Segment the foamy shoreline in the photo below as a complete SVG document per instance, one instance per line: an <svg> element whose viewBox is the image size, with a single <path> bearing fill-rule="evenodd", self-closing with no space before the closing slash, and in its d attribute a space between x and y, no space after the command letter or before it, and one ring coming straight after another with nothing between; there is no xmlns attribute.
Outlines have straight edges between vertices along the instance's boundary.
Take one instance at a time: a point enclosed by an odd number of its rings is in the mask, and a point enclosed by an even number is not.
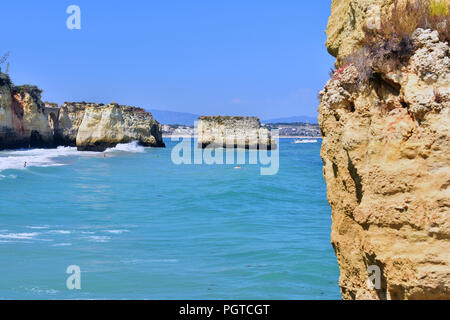
<svg viewBox="0 0 450 320"><path fill-rule="evenodd" d="M42 148L30 149L6 150L0 151L0 173L5 170L12 169L22 170L31 167L50 167L63 166L68 164L65 159L68 157L105 157L107 153L109 158L115 153L121 152L136 153L141 153L145 152L145 147L139 145L137 141L134 141L126 144L117 144L116 147L107 149L103 152L83 151L78 151L76 147L70 147L60 146L56 148L50 148L46 149ZM0 180L6 177L6 176L0 174Z"/></svg>

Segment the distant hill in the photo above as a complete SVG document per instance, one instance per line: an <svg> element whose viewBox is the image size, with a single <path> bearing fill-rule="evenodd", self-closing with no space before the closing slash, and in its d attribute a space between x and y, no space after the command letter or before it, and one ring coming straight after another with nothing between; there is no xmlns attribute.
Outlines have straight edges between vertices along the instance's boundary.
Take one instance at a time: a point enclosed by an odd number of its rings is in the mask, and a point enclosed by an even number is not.
<svg viewBox="0 0 450 320"><path fill-rule="evenodd" d="M150 109L147 111L151 112L155 119L162 124L174 125L177 124L187 126L193 126L195 121L197 121L200 115L189 113L170 111L155 109ZM297 123L301 122L302 123L317 124L318 122L317 118L313 117L305 116L295 116L291 117L288 117L263 120L262 123Z"/></svg>
<svg viewBox="0 0 450 320"><path fill-rule="evenodd" d="M155 119L162 124L166 124L170 125L177 124L187 126L194 126L194 121L198 121L199 115L188 113L169 111L154 109L147 110L152 114Z"/></svg>
<svg viewBox="0 0 450 320"><path fill-rule="evenodd" d="M313 117L305 116L294 116L292 117L277 118L273 119L263 120L262 123L297 123L299 122L304 123L317 124L318 122L317 118Z"/></svg>

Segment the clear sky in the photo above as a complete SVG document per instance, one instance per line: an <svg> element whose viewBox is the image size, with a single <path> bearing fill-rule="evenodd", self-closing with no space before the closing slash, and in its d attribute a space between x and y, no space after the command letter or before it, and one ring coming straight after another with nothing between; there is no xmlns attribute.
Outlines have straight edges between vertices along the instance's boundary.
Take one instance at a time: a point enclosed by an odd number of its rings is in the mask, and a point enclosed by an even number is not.
<svg viewBox="0 0 450 320"><path fill-rule="evenodd" d="M1 1L0 8L0 55L10 50L10 75L15 84L36 84L44 90L43 99L54 102L72 101L115 102L147 108L206 114L255 115L264 119L299 115L316 116L318 104L317 93L326 82L334 60L327 52L324 44L326 37L324 32L330 12L331 0L150 0L146 1L64 0ZM74 4L81 8L81 30L70 30L66 27L67 7Z"/></svg>

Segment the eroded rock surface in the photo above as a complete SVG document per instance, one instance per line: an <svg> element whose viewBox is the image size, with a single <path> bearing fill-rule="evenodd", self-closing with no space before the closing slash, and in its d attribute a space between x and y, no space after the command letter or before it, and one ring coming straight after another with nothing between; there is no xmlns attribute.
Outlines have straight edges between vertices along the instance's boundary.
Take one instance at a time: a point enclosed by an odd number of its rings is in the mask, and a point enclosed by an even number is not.
<svg viewBox="0 0 450 320"><path fill-rule="evenodd" d="M356 46L357 48L364 37L364 27L368 26L374 28L380 25L380 17L388 11L395 0L333 0L331 6L331 13L326 31L327 37L326 47L331 55L337 57L338 61L342 58L352 53Z"/></svg>
<svg viewBox="0 0 450 320"><path fill-rule="evenodd" d="M64 102L60 108L58 116L58 128L55 134L55 138L58 142L58 144L68 146L76 146L76 140L79 128L82 122L84 117L85 109L90 106L96 107L95 103L75 102Z"/></svg>
<svg viewBox="0 0 450 320"><path fill-rule="evenodd" d="M161 130L159 123L153 119L151 114L142 109L128 106L120 106L117 104L113 103L105 106L89 106L85 109L83 119L78 129L76 139L76 143L78 150L102 151L119 143L126 143L137 140L141 145L152 147L164 147Z"/></svg>
<svg viewBox="0 0 450 320"><path fill-rule="evenodd" d="M46 115L45 114L45 107L40 98L41 92L37 87L31 86L23 86L17 87L12 85L6 75L2 74L0 76L0 149L36 147L49 147L53 146L53 134Z"/></svg>
<svg viewBox="0 0 450 320"><path fill-rule="evenodd" d="M203 116L199 118L198 125L198 142L203 148L210 147L229 147L233 148L238 147L256 149L261 148L270 149L276 147L276 143L271 137L270 131L261 126L259 118L253 117L241 117L219 116Z"/></svg>
<svg viewBox="0 0 450 320"><path fill-rule="evenodd" d="M42 103L41 98L41 90L34 86L14 86L6 74L0 74L0 149L10 149L34 147L50 148L61 145L68 146L77 146L79 150L103 151L107 148L114 147L119 143L126 143L137 140L142 146L164 147L160 125L151 114L140 108L125 106L120 106L114 103L108 105L80 102L66 102L60 107L53 103Z"/></svg>
<svg viewBox="0 0 450 320"><path fill-rule="evenodd" d="M376 79L365 87L356 86L357 70L351 65L342 69L340 73L328 82L320 94L319 123L324 136L321 154L323 160L328 199L332 210L332 226L331 241L335 250L341 274L339 284L344 299L450 299L450 114L450 63L448 43L440 42L436 31L417 29L412 36L416 49L406 66L389 72L375 70ZM393 1L334 1L328 29L328 50L341 60L356 47L362 24L366 20L372 5L385 7ZM381 289L377 290L367 284L368 277L367 268L374 265L381 269Z"/></svg>

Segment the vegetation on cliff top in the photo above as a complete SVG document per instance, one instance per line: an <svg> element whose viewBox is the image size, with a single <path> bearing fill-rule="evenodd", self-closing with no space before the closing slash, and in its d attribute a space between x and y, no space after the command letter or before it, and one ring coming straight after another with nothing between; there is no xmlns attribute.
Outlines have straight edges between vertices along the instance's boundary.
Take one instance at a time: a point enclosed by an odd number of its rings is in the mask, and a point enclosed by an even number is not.
<svg viewBox="0 0 450 320"><path fill-rule="evenodd" d="M378 28L370 28L366 26L364 31L366 36L361 43L365 46L371 46L378 42L393 39L399 41L404 38L408 39L417 28L437 30L439 33L441 41L450 41L450 18L449 14L450 6L450 0L410 0L405 3L395 0L391 12L383 16L381 20Z"/></svg>
<svg viewBox="0 0 450 320"><path fill-rule="evenodd" d="M8 75L0 72L0 86L6 86L4 85L11 87L13 86L13 84Z"/></svg>
<svg viewBox="0 0 450 320"><path fill-rule="evenodd" d="M11 90L13 94L19 94L24 95L22 94L27 93L31 95L35 100L39 100L41 99L41 95L43 91L43 90L33 85L22 85L20 86L13 86L11 89Z"/></svg>
<svg viewBox="0 0 450 320"><path fill-rule="evenodd" d="M259 123L259 119L255 117L251 117L235 116L203 116L199 117L199 120L202 120L214 122L221 124L225 121L239 121L247 119L257 120Z"/></svg>
<svg viewBox="0 0 450 320"><path fill-rule="evenodd" d="M333 78L338 78L345 68L352 64L358 71L357 86L361 86L375 79L374 70L383 70L387 72L397 69L408 62L410 58L416 49L412 40L412 34L417 28L437 30L441 41L446 42L450 42L450 0L410 0L405 3L398 0L394 0L391 12L383 15L377 28L372 28L366 27L364 30L365 36L361 42L361 48L348 56L337 66L337 70L332 70L329 75Z"/></svg>
<svg viewBox="0 0 450 320"><path fill-rule="evenodd" d="M33 85L27 85L29 84L19 86L15 86L8 75L0 72L0 86L8 86L10 89L12 94L18 94L22 95L26 93L30 94L33 98L39 100L43 91L43 90Z"/></svg>

